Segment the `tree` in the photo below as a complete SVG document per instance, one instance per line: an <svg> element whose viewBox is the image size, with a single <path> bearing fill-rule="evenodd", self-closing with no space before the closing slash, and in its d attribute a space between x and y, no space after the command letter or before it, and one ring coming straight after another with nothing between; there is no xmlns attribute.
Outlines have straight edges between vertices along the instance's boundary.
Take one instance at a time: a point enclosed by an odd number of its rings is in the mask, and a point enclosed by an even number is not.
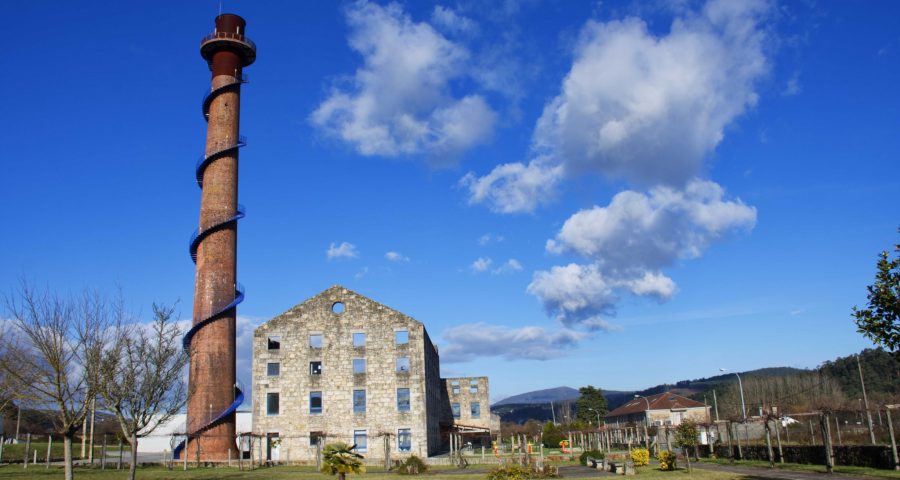
<svg viewBox="0 0 900 480"><path fill-rule="evenodd" d="M600 389L589 385L579 389L580 395L576 402L576 418L586 424L598 424L598 413L601 418L608 412L607 402Z"/></svg>
<svg viewBox="0 0 900 480"><path fill-rule="evenodd" d="M174 308L153 304L154 322L148 325L140 325L120 323L114 327L114 337L103 353L97 390L105 406L115 414L120 428L131 449L130 479L134 480L136 475L138 441L172 418L187 402L187 389L182 377L182 372L188 361L188 356L182 351L180 343L181 332L173 318Z"/></svg>
<svg viewBox="0 0 900 480"><path fill-rule="evenodd" d="M876 266L877 270L874 283L867 287L868 293L868 307L864 309L853 307L853 314L859 332L870 339L875 343L883 346L897 356L900 356L900 243L894 246L897 256L891 260L888 251L882 251Z"/></svg>
<svg viewBox="0 0 900 480"><path fill-rule="evenodd" d="M699 432L695 423L690 420L683 420L675 429L674 438L675 436L675 444L680 447L683 448L688 467L689 474L691 472L690 455L688 448L693 449L697 447L699 436Z"/></svg>
<svg viewBox="0 0 900 480"><path fill-rule="evenodd" d="M0 365L4 372L15 380L24 393L33 399L36 407L53 410L54 430L64 438L64 479L69 480L73 478L72 446L73 438L81 427L95 393L96 377L99 371L100 354L106 339L111 317L108 303L96 293L86 292L79 297L64 297L44 291L38 292L23 281L19 290L5 297L5 306L13 321L13 339L6 338L3 345L17 361Z"/></svg>
<svg viewBox="0 0 900 480"><path fill-rule="evenodd" d="M342 442L325 445L322 452L323 458L323 464L322 471L332 475L338 474L339 480L345 480L347 473L362 473L363 467L361 460L362 456L352 451L355 446L350 446Z"/></svg>

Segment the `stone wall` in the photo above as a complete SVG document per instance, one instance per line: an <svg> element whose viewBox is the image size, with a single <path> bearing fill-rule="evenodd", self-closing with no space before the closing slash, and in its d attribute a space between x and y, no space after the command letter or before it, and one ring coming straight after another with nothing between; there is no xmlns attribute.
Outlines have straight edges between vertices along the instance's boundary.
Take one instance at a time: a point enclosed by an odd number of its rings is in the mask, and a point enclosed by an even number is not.
<svg viewBox="0 0 900 480"><path fill-rule="evenodd" d="M355 431L366 431L367 449L362 454L369 458L384 458L384 436L389 436L391 458L401 458L413 453L422 456L435 453L440 447L431 443L441 435L435 421L439 412L433 407L440 393L428 391L440 385L437 353L422 324L414 319L342 287L335 286L279 315L256 329L253 342L253 416L254 434L278 434L280 444L276 450L280 461L314 461L316 449L310 438L318 432L326 436L324 442L342 441L353 445ZM411 447L408 452L398 452L398 434L401 429L410 429ZM398 411L398 388L409 388L409 412ZM322 413L311 413L310 392L322 392ZM365 412L354 411L354 390L365 390ZM276 414L267 413L267 394L278 394L279 407ZM353 359L365 359L365 373L354 373ZM395 343L396 332L408 331L408 343ZM354 346L354 334L365 334L365 346ZM310 346L310 335L321 335L321 346ZM311 362L321 362L321 374L311 373ZM408 368L398 371L399 357L408 358ZM278 364L278 375L270 375L268 363ZM268 348L270 338L279 342L279 349ZM343 310L340 314L333 307L342 303ZM485 403L485 415L490 411Z"/></svg>
<svg viewBox="0 0 900 480"><path fill-rule="evenodd" d="M447 394L448 407L451 413L451 418L454 424L487 428L491 428L491 418L489 398L489 382L487 377L455 377L441 379ZM453 405L459 405L459 417L453 415ZM477 405L479 410L478 416L473 416L473 405Z"/></svg>

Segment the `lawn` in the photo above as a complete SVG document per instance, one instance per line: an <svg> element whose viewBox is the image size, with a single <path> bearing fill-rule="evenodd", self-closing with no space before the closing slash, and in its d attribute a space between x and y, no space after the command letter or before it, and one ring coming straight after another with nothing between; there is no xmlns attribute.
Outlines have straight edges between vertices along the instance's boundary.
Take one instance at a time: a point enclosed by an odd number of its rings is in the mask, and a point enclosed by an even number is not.
<svg viewBox="0 0 900 480"><path fill-rule="evenodd" d="M250 471L240 471L236 468L191 468L186 471L176 469L171 471L161 467L143 467L138 470L137 479L158 480L210 479L284 479L307 480L334 480L338 478L315 472L314 467L292 466L281 466L272 468L263 468ZM745 477L741 475L724 472L694 470L692 474L683 469L671 472L664 472L652 467L640 467L638 471L638 478L649 480L739 480ZM24 470L21 465L0 466L0 479L53 479L62 477L62 468L54 465L48 470L41 465ZM486 468L473 468L463 472L450 468L436 468L420 476L428 480L484 480ZM97 468L76 468L75 477L94 480L122 479L127 472L113 469L101 470ZM418 477L386 474L379 468L370 468L367 474L360 476L348 475L348 480L363 480L367 477L383 480L394 479L398 480L407 479L411 480Z"/></svg>
<svg viewBox="0 0 900 480"><path fill-rule="evenodd" d="M2 462L22 462L25 446L25 442L21 442L17 444L4 444L2 450ZM44 463L46 459L47 449L47 441L41 442L32 442L29 451L29 463L33 462L34 456L33 451L37 451L37 463ZM53 441L51 448L51 461L62 461L64 457L63 450L64 445L63 441ZM81 447L80 441L72 445L72 454L74 459L80 459ZM103 447L95 444L94 451L94 461L99 463L99 458ZM107 454L112 455L114 451L116 456L118 455L118 444L114 445L107 445ZM129 447L127 444L123 446L126 458L130 452Z"/></svg>
<svg viewBox="0 0 900 480"><path fill-rule="evenodd" d="M834 474L840 474L886 478L900 479L900 472L894 470L849 466L834 466ZM784 464L776 463L776 469L820 473L826 473L826 467L821 465L786 463ZM736 460L732 465L739 466L745 466L769 468L769 462L756 460ZM720 458L722 459L703 459L700 463L713 463L725 465L732 464L728 459Z"/></svg>

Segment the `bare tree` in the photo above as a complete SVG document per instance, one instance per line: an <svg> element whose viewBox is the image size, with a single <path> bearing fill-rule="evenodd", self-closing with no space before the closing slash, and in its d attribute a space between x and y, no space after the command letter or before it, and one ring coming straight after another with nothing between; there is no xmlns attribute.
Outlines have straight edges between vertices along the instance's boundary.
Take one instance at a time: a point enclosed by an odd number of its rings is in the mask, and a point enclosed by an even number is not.
<svg viewBox="0 0 900 480"><path fill-rule="evenodd" d="M170 420L184 405L187 399L187 390L182 374L189 358L182 350L179 340L181 332L173 318L174 308L153 304L154 321L150 325L141 325L117 323L113 340L108 344L103 356L98 391L106 407L114 413L121 429L131 448L131 459L129 478L134 480L136 475L138 440L152 433L159 425Z"/></svg>
<svg viewBox="0 0 900 480"><path fill-rule="evenodd" d="M52 409L55 431L64 438L65 480L73 478L72 441L83 422L94 394L99 359L110 322L110 313L107 303L95 292L86 292L79 297L62 297L47 291L39 292L23 281L19 290L5 297L5 305L13 321L13 339L7 338L3 346L16 361L2 364L0 368L15 381L24 394L34 399L37 406Z"/></svg>

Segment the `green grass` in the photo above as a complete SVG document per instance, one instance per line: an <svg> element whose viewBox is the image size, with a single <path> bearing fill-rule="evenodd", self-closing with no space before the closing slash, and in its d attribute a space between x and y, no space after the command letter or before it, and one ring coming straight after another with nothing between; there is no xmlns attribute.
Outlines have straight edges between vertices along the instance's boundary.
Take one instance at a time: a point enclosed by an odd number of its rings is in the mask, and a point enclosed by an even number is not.
<svg viewBox="0 0 900 480"><path fill-rule="evenodd" d="M900 479L900 472L893 470L869 468L868 467L842 466L839 465L834 467L834 473L861 476L865 476ZM823 465L784 463L786 464L775 463L776 469L820 473L825 473L827 468ZM747 466L769 468L769 462L757 460L736 460L733 464L737 466ZM721 458L717 459L703 459L700 463L713 463L725 465L730 465L731 463L728 459Z"/></svg>
<svg viewBox="0 0 900 480"><path fill-rule="evenodd" d="M2 452L2 462L22 462L25 446L24 441L17 444L7 445L3 445ZM29 464L34 460L34 450L38 451L37 455L38 463L42 463L46 460L47 446L47 442L32 442L29 451ZM51 461L62 461L64 457L63 449L64 445L63 441L54 441L51 448ZM80 441L72 445L72 454L74 459L80 459L81 447ZM103 447L94 445L94 460L98 462ZM118 453L118 444L114 445L107 445L107 454L114 452ZM127 455L129 451L129 447L126 443L123 448Z"/></svg>
<svg viewBox="0 0 900 480"><path fill-rule="evenodd" d="M338 478L315 472L314 467L302 466L281 466L272 468L262 468L251 471L240 471L236 468L189 468L186 472L179 469L170 471L161 467L143 467L138 469L137 478L151 480L221 479L284 479L307 480L334 480ZM724 472L694 470L691 475L682 469L671 472L664 472L652 467L639 467L639 479L659 480L741 480L743 475ZM41 465L24 469L19 465L0 466L0 478L5 479L50 479L62 476L62 468L53 466L48 471ZM429 472L419 476L431 480L485 480L484 467L470 473L447 472L447 469L429 469ZM125 477L125 470L119 471L113 469L101 470L97 468L76 468L74 477L94 480L119 479ZM391 480L413 479L417 477L384 474L380 468L368 468L369 475L358 476L348 475L348 480L365 480L366 476L377 479Z"/></svg>

